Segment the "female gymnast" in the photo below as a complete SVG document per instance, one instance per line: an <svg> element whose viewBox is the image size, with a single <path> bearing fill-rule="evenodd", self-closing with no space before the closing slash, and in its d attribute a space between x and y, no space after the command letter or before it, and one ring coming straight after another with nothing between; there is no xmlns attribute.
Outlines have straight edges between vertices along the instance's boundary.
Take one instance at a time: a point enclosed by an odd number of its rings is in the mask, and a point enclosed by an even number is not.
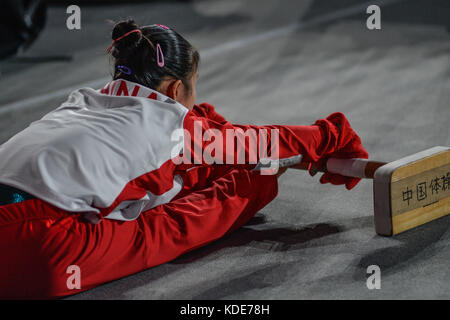
<svg viewBox="0 0 450 320"><path fill-rule="evenodd" d="M133 19L116 23L112 32L112 43L108 50L114 60L114 78L101 89L82 88L71 93L62 105L11 138L0 147L0 298L46 299L71 295L170 261L186 252L207 244L239 228L277 196L277 179L288 167L300 161L318 166L328 157L349 158L369 158L359 139L342 113L335 113L310 125L288 126L281 125L261 126L231 124L208 103L196 104L196 86L200 57L196 49L174 30L163 25L137 26ZM320 183L344 184L350 190L359 180L325 172ZM280 167L271 171L262 166L263 158Z"/></svg>

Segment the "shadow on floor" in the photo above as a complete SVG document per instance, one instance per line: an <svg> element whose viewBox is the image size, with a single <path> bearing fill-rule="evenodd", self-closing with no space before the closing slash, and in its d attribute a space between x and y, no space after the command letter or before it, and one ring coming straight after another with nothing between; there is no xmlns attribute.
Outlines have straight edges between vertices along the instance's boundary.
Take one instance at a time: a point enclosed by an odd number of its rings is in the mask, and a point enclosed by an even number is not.
<svg viewBox="0 0 450 320"><path fill-rule="evenodd" d="M376 249L361 257L357 264L358 268L366 269L369 265L378 265L384 274L396 273L408 267L404 262L411 261L420 256L420 260L425 260L439 253L438 248L434 248L434 245L444 238L449 236L448 231L450 227L450 216L446 216L393 237L392 239L399 241L400 244L398 246ZM376 241L375 237L365 246L375 246L372 242ZM362 273L358 272L354 278L361 278Z"/></svg>
<svg viewBox="0 0 450 320"><path fill-rule="evenodd" d="M271 251L288 251L293 246L308 242L314 239L320 238L341 232L337 226L330 224L317 224L303 227L302 229L284 228L275 228L260 230L249 228L249 226L261 224L265 222L264 216L257 216L250 220L248 224L232 233L204 247L191 252L187 253L171 262L173 264L187 264L203 258L217 251L230 247L234 247L245 246L252 242L264 242L262 247Z"/></svg>

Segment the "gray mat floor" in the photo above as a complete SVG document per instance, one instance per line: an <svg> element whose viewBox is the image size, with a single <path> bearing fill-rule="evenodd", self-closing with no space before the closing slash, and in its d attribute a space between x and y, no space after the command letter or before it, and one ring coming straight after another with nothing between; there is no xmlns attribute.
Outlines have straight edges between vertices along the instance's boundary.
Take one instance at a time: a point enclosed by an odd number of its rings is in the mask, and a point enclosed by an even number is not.
<svg viewBox="0 0 450 320"><path fill-rule="evenodd" d="M0 143L59 105L72 88L89 85L99 88L109 75L110 67L105 51L110 42L109 34L111 27L105 20L133 17L141 24L160 23L172 26L199 48L202 55L198 100L213 103L217 110L234 123L270 124L309 124L338 110L345 113L373 159L389 161L438 145L450 146L450 35L448 31L450 8L447 1L362 1L216 0L210 1L136 3L124 5L82 5L82 30L70 31L65 28L65 6L50 7L48 26L26 56L72 55L70 62L31 63L17 58L2 64L0 82ZM318 184L318 178L292 169L280 179L278 197L260 212L246 225L232 234L170 262L74 296L69 299L450 299L450 216L392 238L377 236L374 231L371 181L363 181L351 193L342 187ZM366 28L366 6L381 4L382 30L370 31ZM369 290L366 285L367 269L372 264L381 268L381 290Z"/></svg>

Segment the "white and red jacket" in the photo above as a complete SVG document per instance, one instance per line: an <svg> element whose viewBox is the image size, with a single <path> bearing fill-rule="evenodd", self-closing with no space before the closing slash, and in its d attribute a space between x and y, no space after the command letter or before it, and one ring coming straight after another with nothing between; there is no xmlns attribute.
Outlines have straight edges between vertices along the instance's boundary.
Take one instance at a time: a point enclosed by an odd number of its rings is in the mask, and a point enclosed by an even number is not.
<svg viewBox="0 0 450 320"><path fill-rule="evenodd" d="M299 162L302 157L308 161L317 161L322 157L335 151L345 143L340 136L339 127L346 122L345 116L333 117L341 124L323 118L310 126L261 126L237 125L229 123L208 104L202 104L189 111L186 107L154 90L128 81L118 80L109 83L101 90L83 88L72 92L66 102L10 139L0 147L0 182L23 190L59 208L72 212L82 212L93 222L98 222L100 218L123 220L132 220L137 218L141 212L170 201L182 190L184 182L182 173L199 166L211 166L202 160L195 164L177 164L176 158L193 152L195 145L205 151L209 142L194 141L196 126L200 123L203 130L212 129L226 137L225 130L252 129L259 132L263 129L270 134L276 128L279 138L277 145L280 161L287 160L282 166ZM252 151L248 146L238 149L240 143L245 145L245 139L237 139L235 150L244 150L246 159L250 159ZM191 134L182 137L184 143L173 139L173 133L180 130ZM258 150L261 145L258 138Z"/></svg>

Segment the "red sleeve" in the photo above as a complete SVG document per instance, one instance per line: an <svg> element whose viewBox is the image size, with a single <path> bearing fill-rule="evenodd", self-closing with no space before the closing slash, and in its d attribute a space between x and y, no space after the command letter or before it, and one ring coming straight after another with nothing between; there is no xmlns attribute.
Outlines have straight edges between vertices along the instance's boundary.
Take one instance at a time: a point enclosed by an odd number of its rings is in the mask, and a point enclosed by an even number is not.
<svg viewBox="0 0 450 320"><path fill-rule="evenodd" d="M257 126L232 124L216 113L211 105L204 106L188 112L183 125L187 134L185 138L185 161L191 161L196 164L241 164L244 158L246 164L255 164L262 157L266 158L270 156L277 160L276 153L278 153L278 159L284 159L302 155L304 162L316 162L322 158L330 155L349 143L356 135L350 126L345 116L341 113L334 113L327 118L318 120L312 125L301 125L297 126L279 125ZM227 138L227 133L237 135L233 139ZM205 156L209 154L214 157L213 162Z"/></svg>
<svg viewBox="0 0 450 320"><path fill-rule="evenodd" d="M196 116L200 117L204 117L216 122L221 123L226 123L227 121L223 116L216 112L214 106L208 103L202 103L198 105L193 106L192 113Z"/></svg>

